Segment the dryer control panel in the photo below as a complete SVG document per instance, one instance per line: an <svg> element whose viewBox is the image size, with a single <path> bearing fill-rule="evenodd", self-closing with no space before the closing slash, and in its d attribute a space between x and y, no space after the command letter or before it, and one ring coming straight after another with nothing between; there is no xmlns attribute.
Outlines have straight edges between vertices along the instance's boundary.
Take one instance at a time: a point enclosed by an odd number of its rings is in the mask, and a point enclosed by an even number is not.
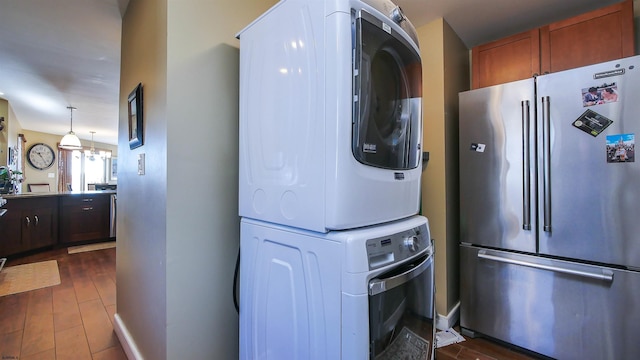
<svg viewBox="0 0 640 360"><path fill-rule="evenodd" d="M431 252L432 251L429 231L427 225L426 224L404 231L383 237L366 240L366 247L369 266L370 270L375 269L405 260L425 251Z"/></svg>

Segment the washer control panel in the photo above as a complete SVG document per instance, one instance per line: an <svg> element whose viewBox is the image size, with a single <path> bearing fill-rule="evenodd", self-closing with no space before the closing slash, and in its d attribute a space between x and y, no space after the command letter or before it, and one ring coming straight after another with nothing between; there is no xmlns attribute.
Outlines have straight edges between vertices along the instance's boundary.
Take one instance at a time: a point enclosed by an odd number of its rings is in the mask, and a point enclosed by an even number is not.
<svg viewBox="0 0 640 360"><path fill-rule="evenodd" d="M408 258L412 257L430 247L431 243L429 231L426 224L408 230L383 237L366 240L366 247L369 266L370 270L378 268L402 261Z"/></svg>

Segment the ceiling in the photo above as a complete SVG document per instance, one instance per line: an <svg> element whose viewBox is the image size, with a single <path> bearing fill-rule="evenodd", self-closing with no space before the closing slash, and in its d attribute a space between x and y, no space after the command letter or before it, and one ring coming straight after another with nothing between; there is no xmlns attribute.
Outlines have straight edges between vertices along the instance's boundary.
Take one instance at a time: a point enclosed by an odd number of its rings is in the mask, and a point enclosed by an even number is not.
<svg viewBox="0 0 640 360"><path fill-rule="evenodd" d="M23 129L62 135L69 131L71 114L67 106L77 107L73 114L73 131L82 139L91 139L90 131L95 131L95 141L113 144L117 144L121 21L124 6L120 0L4 0L0 2L0 91L9 102Z"/></svg>
<svg viewBox="0 0 640 360"><path fill-rule="evenodd" d="M95 131L95 141L117 145L121 22L121 17L129 0L2 0L0 4L0 97L7 99L24 129L62 135L69 131L70 117L68 106L76 106L73 116L73 130L81 139L90 140L91 131ZM396 0L412 23L418 27L438 18L443 17L469 48L479 44L618 2L618 0Z"/></svg>

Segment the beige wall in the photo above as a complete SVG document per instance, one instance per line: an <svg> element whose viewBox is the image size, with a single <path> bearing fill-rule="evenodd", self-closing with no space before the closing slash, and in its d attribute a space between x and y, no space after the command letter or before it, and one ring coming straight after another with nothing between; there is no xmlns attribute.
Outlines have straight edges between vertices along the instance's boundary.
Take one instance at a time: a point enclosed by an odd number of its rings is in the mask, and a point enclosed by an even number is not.
<svg viewBox="0 0 640 360"><path fill-rule="evenodd" d="M5 128L0 134L0 155L4 162L0 161L0 165L6 165L8 148L18 146L18 134L23 134L26 140L25 147L25 157L29 148L36 143L43 143L48 145L53 149L56 154L56 160L50 168L42 170L35 169L25 162L24 172L23 176L24 182L19 188L19 192L27 192L28 188L27 184L34 183L45 183L49 184L52 191L57 191L58 177L58 161L57 146L62 136L34 131L27 130L23 130L8 101L0 98L0 115L5 117ZM93 142L96 149L108 150L112 151L112 156L117 157L117 146L98 142ZM81 140L82 145L88 148L92 145L90 140ZM15 170L15 163L11 168Z"/></svg>
<svg viewBox="0 0 640 360"><path fill-rule="evenodd" d="M4 99L0 99L0 118L4 118L4 120L1 124L5 127L0 133L0 166L6 166L8 157L8 136L9 128L8 130L9 118L9 110L8 101Z"/></svg>
<svg viewBox="0 0 640 360"><path fill-rule="evenodd" d="M43 170L39 170L32 167L27 162L25 163L24 180L22 188L22 192L28 192L27 184L32 183L48 183L52 191L57 191L58 177L58 161L57 146L62 137L61 135L57 135L27 130L22 130L26 140L25 147L25 157L31 146L37 143L44 143L50 146L56 154L56 159L54 163L50 168ZM94 142L95 149L112 150L112 156L117 156L117 146ZM88 148L91 146L91 141L81 140L82 145Z"/></svg>
<svg viewBox="0 0 640 360"><path fill-rule="evenodd" d="M8 130L7 134L8 138L8 147L13 147L14 150L18 149L18 134L22 133L22 128L16 117L12 107L10 103L8 105ZM19 157L19 153L17 150L15 155L17 159L15 163L9 166L13 170L19 169L22 161ZM22 191L22 186L19 186L19 191ZM7 122L6 118L4 122Z"/></svg>
<svg viewBox="0 0 640 360"><path fill-rule="evenodd" d="M166 308L166 220L167 175L166 160L167 147L166 82L166 44L167 30L166 1L148 0L131 0L123 18L122 30L120 96L118 135L119 156L118 160L117 265L117 305L116 324L120 336L124 333L129 334L128 338L120 338L124 348L146 359L167 359L166 336L167 331ZM128 143L127 97L140 81L143 85L143 146L130 151ZM145 153L145 175L137 176L137 156Z"/></svg>
<svg viewBox="0 0 640 360"><path fill-rule="evenodd" d="M44 170L39 170L32 167L26 162L23 176L24 182L22 188L22 192L28 192L28 188L27 184L32 183L48 183L53 191L57 191L58 167L58 163L57 144L63 136L25 130L22 132L25 136L26 141L25 146L25 156L27 156L28 149L33 145L37 143L44 143L48 145L53 149L56 156L53 166Z"/></svg>
<svg viewBox="0 0 640 360"><path fill-rule="evenodd" d="M5 117L5 128L0 134L0 144L1 148L0 155L5 162L0 162L0 165L5 165L7 157L8 148L18 146L18 134L24 134L26 141L24 145L25 155L31 146L38 143L49 144L56 154L56 160L50 168L42 170L32 168L26 160L25 162L23 178L25 180L19 188L18 192L28 192L28 184L36 183L41 184L49 184L52 191L57 191L58 187L58 158L57 147L62 135L57 135L28 130L23 130L8 101L0 98L0 115ZM114 145L93 142L96 149L108 150L112 150L112 156L118 156L118 147ZM87 140L80 140L83 146L91 147L91 141ZM10 167L15 170L15 165Z"/></svg>
<svg viewBox="0 0 640 360"><path fill-rule="evenodd" d="M459 107L459 92L469 90L470 78L470 73L466 71L469 67L469 50L445 20L444 25L444 71L445 85L444 89L445 97L445 150L447 189L446 211L448 215L447 228L447 265L446 269L447 279L447 311L451 311L459 302L460 298L459 287L459 243L460 235L459 212Z"/></svg>
<svg viewBox="0 0 640 360"><path fill-rule="evenodd" d="M8 146L11 147L18 145L18 134L22 132L22 128L16 117L12 107L10 103L8 105L8 127L9 129L7 134L8 138ZM6 118L4 122L7 122Z"/></svg>
<svg viewBox="0 0 640 360"><path fill-rule="evenodd" d="M210 1L188 0L131 0L123 20L119 134L117 303L116 328L130 354L150 359L236 359L238 355L238 318L233 305L232 290L233 274L239 245L238 188L238 114L239 50L235 34L273 4L276 0L224 0ZM126 97L139 81L144 85L144 146L133 150L127 147ZM146 175L137 175L137 156L145 153Z"/></svg>
<svg viewBox="0 0 640 360"><path fill-rule="evenodd" d="M16 118L10 103L5 99L0 99L0 116L5 118L4 124L5 128L0 134L0 165L7 165L8 161L8 148L16 146L18 142L17 136L23 130ZM10 168L15 170L15 164L10 166Z"/></svg>
<svg viewBox="0 0 640 360"><path fill-rule="evenodd" d="M469 79L468 50L446 22L442 19L438 19L417 29L419 38L423 65L423 98L424 150L430 152L430 159L422 178L422 213L429 218L431 235L435 242L436 254L435 262L436 270L436 311L441 316L447 316L459 301L459 279L458 243L459 239L458 162L458 109L458 92L468 89Z"/></svg>

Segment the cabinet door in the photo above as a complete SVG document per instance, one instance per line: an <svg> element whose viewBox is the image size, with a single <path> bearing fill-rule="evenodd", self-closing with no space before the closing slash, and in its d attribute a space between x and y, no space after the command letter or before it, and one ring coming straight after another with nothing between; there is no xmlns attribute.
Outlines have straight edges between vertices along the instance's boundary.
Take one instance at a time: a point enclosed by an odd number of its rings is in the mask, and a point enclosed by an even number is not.
<svg viewBox="0 0 640 360"><path fill-rule="evenodd" d="M75 196L63 197L60 218L60 241L64 243L86 241L104 239L109 237L109 208L110 204L108 195L87 195L83 196Z"/></svg>
<svg viewBox="0 0 640 360"><path fill-rule="evenodd" d="M635 54L634 45L633 0L627 0L622 2L575 17L548 25L540 29L541 57L541 67L542 73L556 72L569 69L632 56Z"/></svg>
<svg viewBox="0 0 640 360"><path fill-rule="evenodd" d="M31 250L53 245L57 242L57 214L58 202L56 197L41 197L36 198L21 199L22 205L22 222L23 226L22 233L22 238L23 242L26 246L26 250Z"/></svg>
<svg viewBox="0 0 640 360"><path fill-rule="evenodd" d="M29 240L30 248L34 249L52 245L56 243L57 239L57 211L51 206L46 206L50 204L43 204L43 206L31 210L29 214L31 221L31 226L29 230Z"/></svg>
<svg viewBox="0 0 640 360"><path fill-rule="evenodd" d="M0 234L2 234L2 238L0 240L0 257L3 257L15 254L25 250L25 246L22 235L23 224L22 211L14 206L7 205L7 211L4 216L0 217Z"/></svg>
<svg viewBox="0 0 640 360"><path fill-rule="evenodd" d="M47 197L35 198L14 198L9 201L6 206L8 211L4 216L0 217L0 234L2 234L0 241L0 256L4 256L11 255L53 245L57 242L57 214L58 202L56 197Z"/></svg>
<svg viewBox="0 0 640 360"><path fill-rule="evenodd" d="M472 48L472 87L475 89L533 77L540 73L540 43L539 30L535 29Z"/></svg>

